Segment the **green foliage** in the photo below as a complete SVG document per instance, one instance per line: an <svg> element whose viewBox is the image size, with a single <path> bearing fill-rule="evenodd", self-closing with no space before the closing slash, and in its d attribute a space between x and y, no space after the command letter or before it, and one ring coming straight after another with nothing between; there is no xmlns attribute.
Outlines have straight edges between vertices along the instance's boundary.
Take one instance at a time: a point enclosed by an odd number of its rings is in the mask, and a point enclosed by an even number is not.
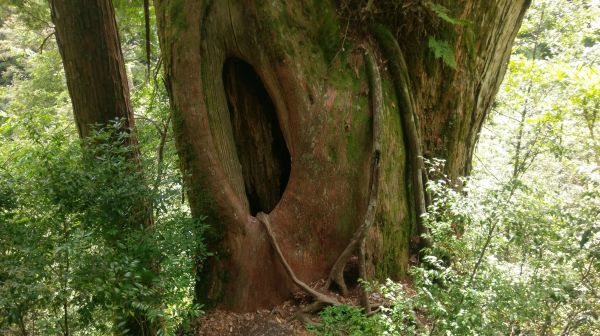
<svg viewBox="0 0 600 336"><path fill-rule="evenodd" d="M392 336L401 335L411 335L417 333L418 321L411 297L406 292L406 287L402 284L393 282L388 279L385 285L379 287L379 291L387 301L390 306L380 306L381 312L375 316L383 327L383 334Z"/></svg>
<svg viewBox="0 0 600 336"><path fill-rule="evenodd" d="M201 311L191 301L194 278L192 271L197 258L204 255L202 241L203 223L191 219L185 209L170 200L155 199L129 159L130 149L122 145L126 133L118 132L120 125L116 124L111 130L98 132L83 144L58 134L43 146L33 146L27 149L29 155L21 157L10 173L9 186L3 186L3 220L0 229L3 249L0 259L3 283L0 287L0 307L9 318L0 323L10 327L20 320L28 321L30 330L45 333L52 333L64 327L64 308L67 312L71 333L102 334L121 327L112 323L123 319L138 310L162 323L164 332L173 333L177 325L190 315L195 316ZM169 203L169 211L156 217L154 227L141 230L139 226L139 204L148 199ZM160 272L148 267L148 259L160 265ZM40 313L44 317L35 321L29 320Z"/></svg>
<svg viewBox="0 0 600 336"><path fill-rule="evenodd" d="M361 308L345 305L331 306L324 309L320 314L321 320L319 324L307 326L308 330L318 335L327 336L352 335L354 336L365 335L388 335L392 336L411 335L417 333L417 325L418 321L414 310L412 298L405 293L406 286L388 280L385 285L368 284L363 282L362 284L370 293L375 288L378 293L386 300L386 305L378 307L378 313L367 316Z"/></svg>
<svg viewBox="0 0 600 336"><path fill-rule="evenodd" d="M440 59L448 66L455 70L457 66L454 51L448 40L444 39L439 39L431 35L428 37L427 44L428 48L433 52L436 59ZM436 4L430 2L426 4L430 10L440 19L446 23L455 26L462 26L466 27L467 43L472 44L469 37L474 34L469 26L469 21L453 17L450 13L449 9L440 4ZM472 46L469 45L469 49L473 49Z"/></svg>
<svg viewBox="0 0 600 336"><path fill-rule="evenodd" d="M513 332L543 334L569 330L571 335L597 332L599 304L590 289L596 286L599 280L597 272L583 266L597 261L591 252L597 248L598 240L582 249L578 236L581 229L574 227L570 212L587 213L590 206L595 207L600 195L597 191L592 203L579 203L575 209L566 210L575 205L568 200L549 198L548 190L538 191L523 184L512 181L493 189L470 189L469 194L459 193L442 181L430 185L437 199L426 216L431 246L426 252L423 265L412 269L415 279L415 306L432 321L425 327L429 334L504 334ZM598 220L597 215L581 222L587 228Z"/></svg>
<svg viewBox="0 0 600 336"><path fill-rule="evenodd" d="M346 335L350 336L371 335L377 335L382 333L382 325L378 319L373 317L367 317L363 314L362 309L346 305L326 307L320 315L321 319L321 323L317 325L308 325L307 329L316 334L324 336L335 336Z"/></svg>
<svg viewBox="0 0 600 336"><path fill-rule="evenodd" d="M20 14L20 19L26 27L37 30L43 30L52 27L49 17L50 10L46 1L42 0L0 0L0 21L4 21L8 17L9 17L16 12Z"/></svg>
<svg viewBox="0 0 600 336"><path fill-rule="evenodd" d="M26 1L8 1L0 18L0 58L9 61L1 66L0 114L0 335L42 335L65 334L67 325L71 335L102 335L125 332L127 318L142 312L160 326L159 334L170 335L190 328L189 321L203 312L194 302L195 267L207 253L203 243L203 218L192 219L186 204L182 200L182 185L175 150L168 127L168 100L158 77L147 76L143 56L140 10L117 4L128 71L132 77L132 104L138 118L136 132L140 143L141 163L131 162L132 149L122 145L129 135L117 121L84 141L78 140L58 51L53 37L47 40L41 53L40 46L48 34L46 26L33 24L29 14L38 14L49 20L46 2ZM155 224L149 228L141 227L140 220L151 208Z"/></svg>
<svg viewBox="0 0 600 336"><path fill-rule="evenodd" d="M428 3L431 10L435 13L437 17L448 23L452 25L459 25L463 26L468 24L468 21L464 20L458 19L450 15L448 8L445 7L439 4L432 3Z"/></svg>
<svg viewBox="0 0 600 336"><path fill-rule="evenodd" d="M452 48L447 41L439 40L432 36L429 36L428 41L428 46L434 54L435 58L441 58L444 63L451 68L456 69L456 62L453 49Z"/></svg>
<svg viewBox="0 0 600 336"><path fill-rule="evenodd" d="M548 192L510 181L493 189L477 187L460 192L444 178L429 184L429 190L435 199L425 218L430 246L423 251L420 265L411 268L413 283L409 286L389 281L379 288L379 293L387 300L380 313L367 318L357 308L333 307L322 314L322 324L312 329L319 335L381 334L386 335L454 335L555 334L563 332L574 335L591 335L599 332L600 308L595 291L600 284L600 233L597 227L600 186L598 174L592 171L587 189L574 199L560 199L549 197ZM431 173L439 174L444 161L434 161ZM466 184L476 186L475 180ZM367 325L370 333L364 332Z"/></svg>
<svg viewBox="0 0 600 336"><path fill-rule="evenodd" d="M343 47L341 44L342 38L340 35L340 31L338 19L334 9L329 2L316 0L313 5L314 7L315 13L319 19L318 26L319 27L317 37L318 42L324 53L327 60L331 61L337 52Z"/></svg>

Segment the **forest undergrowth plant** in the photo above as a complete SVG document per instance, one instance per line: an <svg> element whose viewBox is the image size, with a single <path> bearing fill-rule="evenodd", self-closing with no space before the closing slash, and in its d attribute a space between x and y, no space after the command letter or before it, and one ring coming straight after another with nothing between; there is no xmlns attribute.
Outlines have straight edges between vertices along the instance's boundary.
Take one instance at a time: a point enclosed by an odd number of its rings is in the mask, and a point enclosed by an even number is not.
<svg viewBox="0 0 600 336"><path fill-rule="evenodd" d="M201 221L192 219L186 207L181 203L180 190L162 184L160 194L147 187L127 156L132 149L122 145L128 135L117 122L104 129L95 131L85 144L59 133L44 143L35 143L26 148L17 148L12 153L12 163L2 171L3 182L0 188L0 238L3 248L0 252L0 330L9 334L39 334L100 335L109 332L124 332L125 320L135 309L143 312L160 325L159 334L174 334L176 329L201 313L200 307L193 302L194 266L205 253L202 237L204 225ZM157 212L153 228L140 229L133 227L140 199L151 199L154 204L161 204L164 210ZM144 260L152 260L157 265L149 270Z"/></svg>
<svg viewBox="0 0 600 336"><path fill-rule="evenodd" d="M328 336L347 335L357 336L362 335L377 335L381 334L383 325L377 316L373 316L369 317L365 315L362 308L346 305L334 305L326 307L320 314L321 320L319 324L308 325L306 329L318 335Z"/></svg>
<svg viewBox="0 0 600 336"><path fill-rule="evenodd" d="M412 283L406 284L388 281L382 286L371 285L387 300L378 312L369 318L358 310L348 311L338 307L328 308L322 315L321 326L311 329L320 335L329 335L335 329L348 336L367 325L383 335L410 335L414 334L439 335L498 334L558 334L589 335L598 332L600 307L596 288L599 282L600 263L599 258L600 238L595 224L598 218L597 207L600 196L597 180L597 172L581 177L589 182L577 197L579 201L551 197L552 191L520 182L510 181L493 188L477 185L478 181L462 181L460 191L442 176L443 161L429 162L432 175L437 174L442 177L429 183L428 188L434 200L424 218L430 246L424 249L420 264L411 268ZM513 232L509 238L505 233L509 226Z"/></svg>

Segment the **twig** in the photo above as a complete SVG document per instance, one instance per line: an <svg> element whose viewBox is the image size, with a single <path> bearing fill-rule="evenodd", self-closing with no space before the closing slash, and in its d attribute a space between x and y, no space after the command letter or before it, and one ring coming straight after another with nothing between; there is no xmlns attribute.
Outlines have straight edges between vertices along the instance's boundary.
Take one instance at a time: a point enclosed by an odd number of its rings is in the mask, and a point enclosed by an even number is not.
<svg viewBox="0 0 600 336"><path fill-rule="evenodd" d="M478 154L473 154L474 156L480 163L484 169L489 174L496 180L500 182L500 180L485 164L477 155Z"/></svg>
<svg viewBox="0 0 600 336"><path fill-rule="evenodd" d="M162 128L160 124L156 121L143 115L139 114L134 114L134 117L141 120L144 120L151 123L156 129L160 135L162 132Z"/></svg>
<svg viewBox="0 0 600 336"><path fill-rule="evenodd" d="M160 137L160 140L157 151L157 171L153 190L155 195L159 187L162 180L162 176L164 165L163 166L164 158L164 151L167 140L168 134L168 128L170 124L170 121L172 117L172 109L168 115L164 123L163 127L162 132L159 133ZM154 211L156 212L155 216L158 216L158 212L159 210L157 206Z"/></svg>
<svg viewBox="0 0 600 336"><path fill-rule="evenodd" d="M340 48L338 49L336 53L332 59L332 60L336 58L339 54L340 52L344 50L344 45L347 37L348 27L349 29L350 18L348 18L347 23L346 25L344 34Z"/></svg>
<svg viewBox="0 0 600 336"><path fill-rule="evenodd" d="M51 36L55 35L55 31L54 30L44 38L39 48L39 53L42 54L43 52L43 50L47 42Z"/></svg>

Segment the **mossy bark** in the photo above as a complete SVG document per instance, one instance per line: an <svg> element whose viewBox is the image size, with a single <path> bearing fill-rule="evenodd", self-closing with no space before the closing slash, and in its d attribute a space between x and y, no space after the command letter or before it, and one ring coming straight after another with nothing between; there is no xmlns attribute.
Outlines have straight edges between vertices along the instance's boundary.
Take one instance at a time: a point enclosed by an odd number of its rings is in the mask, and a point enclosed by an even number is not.
<svg viewBox="0 0 600 336"><path fill-rule="evenodd" d="M482 41L471 54L465 51L472 46L462 42L463 27L448 27L454 36L458 69L451 69L429 56L426 39L381 17L382 23L398 43L407 65L400 75L406 79L401 89L396 76L389 69L393 61L373 38L368 23L379 19L376 15L364 22L327 1L243 1L155 0L167 84L174 110L174 131L194 216L209 215L212 228L208 243L214 255L205 260L199 269L198 299L202 302L242 311L272 306L288 298L297 290L271 247L265 230L252 214L260 211L265 213L284 256L298 278L305 283L323 279L360 224L367 210L369 177L373 138L368 76L363 56L365 49L372 50L381 73L382 100L381 154L379 202L374 222L366 239L367 274L380 279L405 277L411 257L411 244L418 235L417 217L422 211L415 200L415 165L408 162L418 154L410 143L419 143L425 155L446 158L451 175L456 177L467 172L477 133L502 76L512 42L526 5L524 1L490 1L487 7L473 1L447 1L461 18L472 20L479 14L485 14L493 29L482 23L469 29ZM270 166L267 143L258 153L240 153L248 136L241 137L232 122L232 99L242 99L224 86L223 67L233 59L251 67L262 83L275 112L277 122L263 123L278 127L290 157L290 174L280 198L273 209L251 209L248 190L248 165ZM397 93L402 89L411 94L417 139L399 110L406 100ZM271 126L249 127L250 138L266 139ZM266 178L262 189L274 188ZM426 31L428 22L416 22ZM249 163L251 157L263 159Z"/></svg>

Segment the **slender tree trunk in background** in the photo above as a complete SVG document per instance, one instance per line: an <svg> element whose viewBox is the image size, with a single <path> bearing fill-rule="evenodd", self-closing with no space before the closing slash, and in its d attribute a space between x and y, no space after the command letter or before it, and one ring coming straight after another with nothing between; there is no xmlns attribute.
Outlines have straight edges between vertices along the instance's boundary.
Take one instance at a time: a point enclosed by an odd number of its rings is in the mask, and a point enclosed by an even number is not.
<svg viewBox="0 0 600 336"><path fill-rule="evenodd" d="M197 295L199 301L239 311L248 311L281 303L297 290L270 244L269 237L255 215L264 212L286 260L298 279L307 284L325 277L364 219L367 206L373 137L371 91L363 53L374 54L381 74L382 113L379 199L374 224L369 229L364 245L368 278L405 277L411 257L422 245L418 235L424 231L418 219L426 206L425 173L421 157L446 159L446 174L453 180L470 173L472 156L478 134L503 77L514 40L529 0L448 0L436 2L448 9L445 17L441 7L421 1L245 1L155 0L167 85L173 109L174 132L194 216L208 215L211 226L208 242L213 255L199 267ZM454 68L434 57L435 40L449 45L443 54L454 56Z"/></svg>
<svg viewBox="0 0 600 336"><path fill-rule="evenodd" d="M100 0L88 1L84 7L79 0L51 0L52 19L56 27L56 35L65 70L67 83L80 136L84 138L90 135L94 125L104 125L117 119L122 119L125 123L124 128L133 128L134 122L129 97L129 90L113 8L110 1ZM135 141L135 137L131 137L131 141Z"/></svg>
<svg viewBox="0 0 600 336"><path fill-rule="evenodd" d="M112 3L108 0L90 0L83 3L79 0L50 0L52 19L55 25L57 42L62 58L75 118L81 139L90 136L94 127L108 124L117 120L122 122L123 131L131 132L124 145L132 146L133 153L130 159L139 165L140 161L134 129L133 113L131 108L128 83ZM138 312L136 316L128 318L127 328L135 335L151 335L155 333L148 319ZM152 214L148 204L141 204L134 215L134 226L148 228L153 225ZM129 223L130 219L123 219Z"/></svg>

